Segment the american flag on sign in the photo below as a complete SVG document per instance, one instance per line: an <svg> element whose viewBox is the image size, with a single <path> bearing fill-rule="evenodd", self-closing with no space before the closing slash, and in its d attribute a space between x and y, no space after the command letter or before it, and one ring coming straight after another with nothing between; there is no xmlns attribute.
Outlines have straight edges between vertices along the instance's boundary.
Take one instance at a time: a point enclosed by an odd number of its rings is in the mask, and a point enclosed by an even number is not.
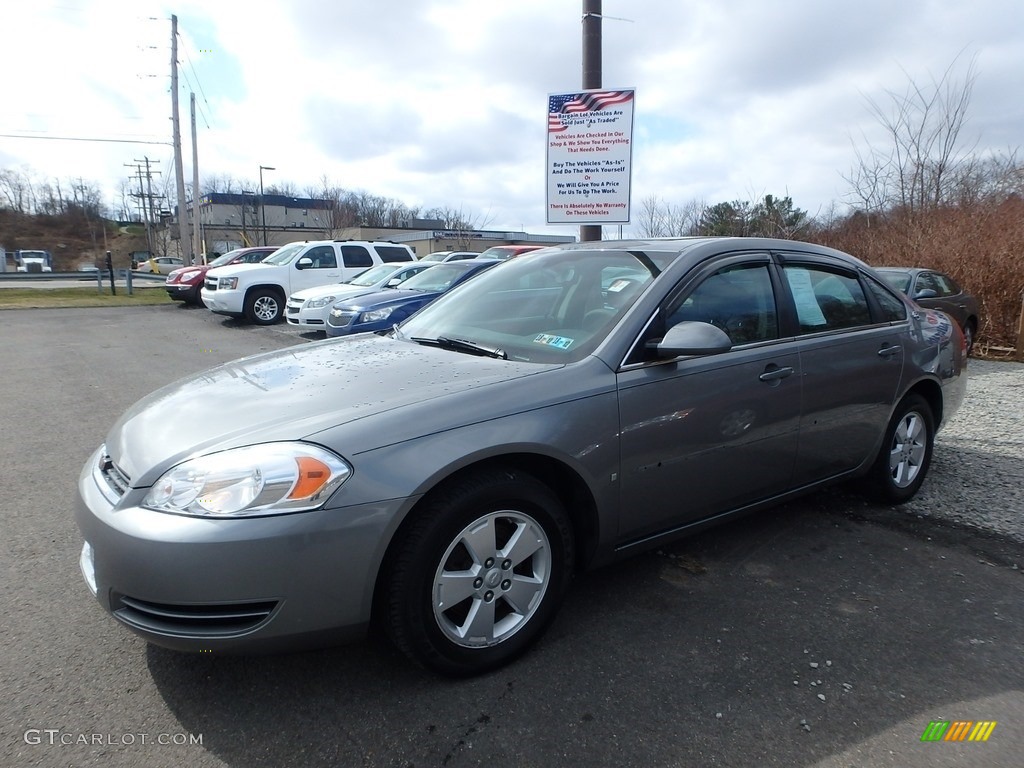
<svg viewBox="0 0 1024 768"><path fill-rule="evenodd" d="M566 130L566 126L562 123L562 115L603 110L610 106L627 102L633 99L633 91L592 91L579 93L554 95L549 97L549 133L560 132Z"/></svg>

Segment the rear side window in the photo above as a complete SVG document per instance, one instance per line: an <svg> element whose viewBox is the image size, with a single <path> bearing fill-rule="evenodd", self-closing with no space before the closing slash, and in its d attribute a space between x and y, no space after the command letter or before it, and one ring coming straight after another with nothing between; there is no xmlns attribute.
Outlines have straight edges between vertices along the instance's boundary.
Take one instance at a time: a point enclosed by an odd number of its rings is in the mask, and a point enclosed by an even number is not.
<svg viewBox="0 0 1024 768"><path fill-rule="evenodd" d="M376 246L376 250L381 259L385 263L410 262L413 258L407 249L395 246Z"/></svg>
<svg viewBox="0 0 1024 768"><path fill-rule="evenodd" d="M342 255L345 267L370 267L374 263L370 253L365 247L353 245L341 245Z"/></svg>
<svg viewBox="0 0 1024 768"><path fill-rule="evenodd" d="M829 271L821 267L806 265L785 265L784 273L795 304L801 333L810 333L856 327L871 324L871 317L868 302L858 280L854 277L842 273Z"/></svg>
<svg viewBox="0 0 1024 768"><path fill-rule="evenodd" d="M883 319L888 322L903 321L906 317L906 307L902 300L894 295L882 285L867 277L865 281L869 291L874 297L882 312Z"/></svg>

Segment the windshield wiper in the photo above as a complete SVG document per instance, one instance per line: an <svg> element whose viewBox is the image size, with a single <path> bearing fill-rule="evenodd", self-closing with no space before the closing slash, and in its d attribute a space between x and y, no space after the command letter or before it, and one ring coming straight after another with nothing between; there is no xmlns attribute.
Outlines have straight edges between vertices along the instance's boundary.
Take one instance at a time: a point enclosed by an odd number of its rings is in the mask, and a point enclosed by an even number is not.
<svg viewBox="0 0 1024 768"><path fill-rule="evenodd" d="M508 356L506 352L499 348L487 347L468 340L451 338L440 336L435 339L430 339L413 337L411 340L418 343L432 345L445 349L469 353L481 356L487 356L498 359L507 360Z"/></svg>

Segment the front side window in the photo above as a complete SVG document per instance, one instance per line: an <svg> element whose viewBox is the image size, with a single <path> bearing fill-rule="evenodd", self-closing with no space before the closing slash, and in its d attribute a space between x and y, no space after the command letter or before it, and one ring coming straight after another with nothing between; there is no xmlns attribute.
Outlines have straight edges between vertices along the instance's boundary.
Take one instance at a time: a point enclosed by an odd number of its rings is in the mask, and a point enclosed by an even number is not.
<svg viewBox="0 0 1024 768"><path fill-rule="evenodd" d="M945 275L937 273L933 273L939 296L946 297L955 295L961 292L959 286L949 277Z"/></svg>
<svg viewBox="0 0 1024 768"><path fill-rule="evenodd" d="M784 265L784 275L795 305L801 333L811 333L855 327L870 324L871 318L868 302L858 280L852 275L830 271L823 267L798 264Z"/></svg>
<svg viewBox="0 0 1024 768"><path fill-rule="evenodd" d="M937 274L924 272L918 276L914 290L915 296L919 296L923 291L928 290L934 291L936 296L942 295L941 288L937 280Z"/></svg>
<svg viewBox="0 0 1024 768"><path fill-rule="evenodd" d="M316 246L308 251L303 258L307 258L311 260L313 269L325 269L337 267L337 260L333 246Z"/></svg>
<svg viewBox="0 0 1024 768"><path fill-rule="evenodd" d="M706 322L726 332L734 346L778 338L778 323L775 299L767 264L754 265L737 265L724 268L707 277L691 292L675 305L669 305L666 314L666 329L680 322L687 321Z"/></svg>

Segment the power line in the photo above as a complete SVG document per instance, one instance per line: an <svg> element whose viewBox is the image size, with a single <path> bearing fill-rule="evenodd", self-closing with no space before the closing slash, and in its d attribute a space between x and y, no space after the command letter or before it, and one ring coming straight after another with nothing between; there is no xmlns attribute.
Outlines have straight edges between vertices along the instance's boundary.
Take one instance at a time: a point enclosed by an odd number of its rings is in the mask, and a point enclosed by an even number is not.
<svg viewBox="0 0 1024 768"><path fill-rule="evenodd" d="M36 139L44 140L73 141L105 143L119 143L134 144L171 145L171 142L165 141L154 141L123 139L55 136L12 134L0 134L0 137L7 138Z"/></svg>

